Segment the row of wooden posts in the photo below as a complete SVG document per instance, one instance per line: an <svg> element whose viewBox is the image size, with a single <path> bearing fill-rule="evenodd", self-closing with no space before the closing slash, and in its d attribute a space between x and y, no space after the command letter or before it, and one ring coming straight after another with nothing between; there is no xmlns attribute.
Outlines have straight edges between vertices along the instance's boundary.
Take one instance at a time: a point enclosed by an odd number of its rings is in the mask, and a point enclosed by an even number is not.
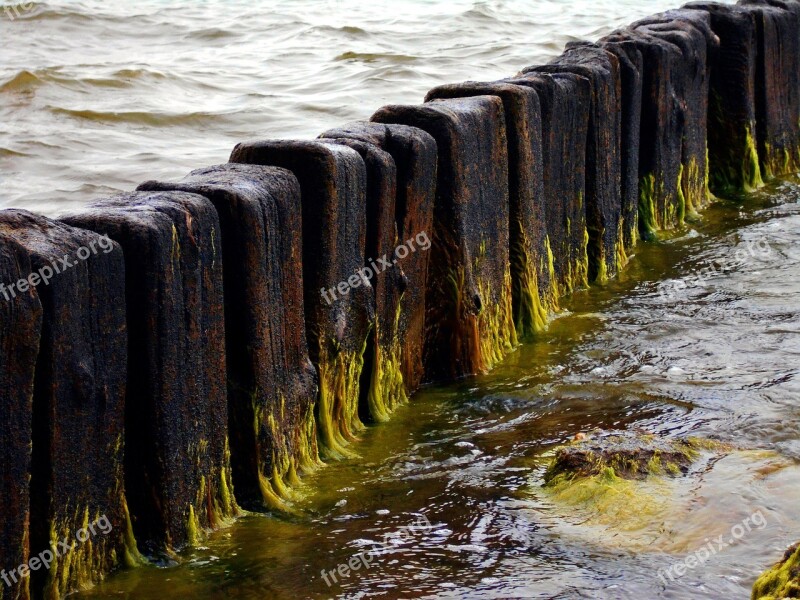
<svg viewBox="0 0 800 600"><path fill-rule="evenodd" d="M620 273L637 245L696 218L709 201L756 189L767 179L800 169L800 3L792 0L745 0L736 6L699 2L645 19L593 43L574 43L553 61L500 81L439 86L419 105L383 107L368 120L329 131L313 141L268 140L238 144L227 164L196 170L179 182L145 182L137 190L95 202L81 212L55 221L23 210L0 211L0 514L0 599L54 598L96 581L121 565L171 555L247 511L286 511L299 479L328 460L353 456L353 443L367 424L384 421L425 382L452 380L489 370L520 343L542 331L566 294ZM114 530L69 548L58 543L105 516ZM46 566L33 560L52 546L62 551Z"/></svg>

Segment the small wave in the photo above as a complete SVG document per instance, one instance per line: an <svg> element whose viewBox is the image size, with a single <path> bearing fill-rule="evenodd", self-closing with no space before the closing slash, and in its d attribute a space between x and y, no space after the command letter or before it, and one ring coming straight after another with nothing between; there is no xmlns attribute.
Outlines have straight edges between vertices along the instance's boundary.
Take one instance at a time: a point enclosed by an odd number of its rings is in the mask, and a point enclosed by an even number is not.
<svg viewBox="0 0 800 600"><path fill-rule="evenodd" d="M169 79L169 76L163 73L146 69L124 69L116 71L108 77L96 77L74 78L62 72L60 67L52 67L35 71L23 70L4 82L0 83L0 93L9 93L30 92L44 85L52 83L73 89L78 86L84 86L108 88L122 88L129 87L132 81L141 80L161 81Z"/></svg>
<svg viewBox="0 0 800 600"><path fill-rule="evenodd" d="M207 28L189 32L183 37L186 39L194 39L206 41L210 41L230 38L238 36L236 32L229 30L217 28Z"/></svg>
<svg viewBox="0 0 800 600"><path fill-rule="evenodd" d="M141 69L122 69L115 72L111 76L115 78L132 80L143 79L163 80L168 79L167 75L158 71L139 68Z"/></svg>
<svg viewBox="0 0 800 600"><path fill-rule="evenodd" d="M368 63L380 61L399 64L413 62L418 59L414 56L398 54L384 53L362 53L349 51L341 54L334 58L335 61L358 61Z"/></svg>
<svg viewBox="0 0 800 600"><path fill-rule="evenodd" d="M24 153L12 150L4 147L0 147L0 157L27 157L31 155Z"/></svg>
<svg viewBox="0 0 800 600"><path fill-rule="evenodd" d="M202 112L186 113L168 113L133 111L110 112L104 111L64 109L59 107L47 106L48 110L55 114L64 115L72 118L96 122L119 123L126 123L159 127L194 125L192 126L215 124L226 116L222 114Z"/></svg>
<svg viewBox="0 0 800 600"><path fill-rule="evenodd" d="M372 35L366 30L356 26L343 26L339 27L330 25L318 25L310 28L310 32L326 34L329 33L344 33L353 36L367 37Z"/></svg>
<svg viewBox="0 0 800 600"><path fill-rule="evenodd" d="M92 20L92 15L73 9L62 6L55 7L43 2L19 2L3 6L2 9L7 17L12 21L32 21L66 19L70 19L84 21L88 21Z"/></svg>
<svg viewBox="0 0 800 600"><path fill-rule="evenodd" d="M19 72L12 78L0 84L0 93L5 93L25 91L29 91L38 87L44 82L42 78L35 73L25 70Z"/></svg>

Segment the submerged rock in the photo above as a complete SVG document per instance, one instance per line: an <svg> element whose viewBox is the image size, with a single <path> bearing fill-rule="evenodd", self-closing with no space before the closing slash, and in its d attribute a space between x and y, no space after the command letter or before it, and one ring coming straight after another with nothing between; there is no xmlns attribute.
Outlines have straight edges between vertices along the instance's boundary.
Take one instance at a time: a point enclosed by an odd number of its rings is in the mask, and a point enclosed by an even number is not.
<svg viewBox="0 0 800 600"><path fill-rule="evenodd" d="M438 188L434 216L426 321L429 334L426 349L426 372L429 380L452 379L489 370L516 345L516 335L512 312L511 274L509 262L509 223L508 160L505 122L502 101L494 96L479 96L470 98L432 101L418 106L393 105L380 109L371 119L376 122L410 125L424 129L436 139L438 146Z"/></svg>
<svg viewBox="0 0 800 600"><path fill-rule="evenodd" d="M761 575L754 584L752 592L752 600L782 600L786 598L800 598L800 542L787 549L781 561Z"/></svg>
<svg viewBox="0 0 800 600"><path fill-rule="evenodd" d="M615 432L578 438L569 445L558 448L555 455L544 476L545 485L550 486L566 481L600 475L617 477L630 480L640 480L652 475L678 475L687 472L691 464L698 458L700 450L719 447L718 443L697 438L679 439L667 439L650 434L633 432Z"/></svg>
<svg viewBox="0 0 800 600"><path fill-rule="evenodd" d="M205 196L214 205L220 220L225 306L229 432L232 469L237 502L250 510L283 509L290 492L286 484L296 482L298 473L313 468L318 458L316 434L313 411L318 391L317 375L308 354L304 313L302 263L302 240L299 184L293 174L283 168L228 164L196 170L178 182L148 182L139 186L140 190L181 191Z"/></svg>
<svg viewBox="0 0 800 600"><path fill-rule="evenodd" d="M628 532L652 531L653 523L665 523L679 507L679 475L687 473L691 465L703 455L703 451L723 451L724 446L715 442L693 438L671 440L640 432L599 432L583 437L577 436L573 442L557 449L544 477L543 491L552 502L568 509L568 514L583 523Z"/></svg>

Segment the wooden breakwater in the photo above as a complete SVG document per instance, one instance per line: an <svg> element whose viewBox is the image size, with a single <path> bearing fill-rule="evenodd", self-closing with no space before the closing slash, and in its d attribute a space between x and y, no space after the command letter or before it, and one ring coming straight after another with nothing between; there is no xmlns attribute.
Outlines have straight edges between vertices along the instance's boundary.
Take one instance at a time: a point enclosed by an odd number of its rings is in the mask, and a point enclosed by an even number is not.
<svg viewBox="0 0 800 600"><path fill-rule="evenodd" d="M735 6L698 2L636 22L594 43L572 43L560 57L499 81L462 83L434 88L422 104L382 107L369 120L331 130L312 141L262 140L237 145L227 164L197 170L178 182L144 182L137 191L99 200L80 212L57 221L19 210L0 211L0 512L0 599L54 598L98 580L115 568L173 554L234 519L242 511L291 510L293 490L302 476L330 460L351 456L360 432L371 423L384 421L425 382L450 380L490 370L520 343L543 330L565 294L619 274L637 245L694 219L713 200L759 187L765 179L800 170L800 1L744 0Z"/></svg>

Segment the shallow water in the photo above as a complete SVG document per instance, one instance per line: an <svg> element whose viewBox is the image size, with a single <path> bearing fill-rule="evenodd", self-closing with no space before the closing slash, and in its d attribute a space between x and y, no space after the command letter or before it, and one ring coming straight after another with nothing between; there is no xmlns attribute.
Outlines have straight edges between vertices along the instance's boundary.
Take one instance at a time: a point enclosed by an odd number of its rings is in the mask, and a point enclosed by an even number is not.
<svg viewBox="0 0 800 600"><path fill-rule="evenodd" d="M180 565L120 572L77 598L192 599L387 598L746 598L755 576L800 536L800 386L799 382L800 181L775 185L745 202L715 204L700 221L668 240L643 246L618 281L573 295L546 335L521 348L491 375L423 391L389 423L369 429L356 449L360 457L328 466L307 479L292 517L251 516L212 536L205 547L182 556ZM150 0L134 4L100 3L39 4L12 22L0 11L4 58L0 71L0 159L2 163L2 203L56 214L109 191L131 188L144 179L182 176L192 168L224 161L235 142L258 136L314 136L327 128L368 115L383 103L419 101L429 87L451 80L498 78L557 53L570 38L591 38L676 2L429 2L284 1L274 6L216 1L197 3ZM596 428L638 428L662 434L709 436L737 447L722 456L706 455L688 475L653 486L645 503L612 518L558 504L540 488L544 468L554 445ZM378 555L329 586L321 576L378 545ZM663 571L711 543L708 560L673 579ZM695 286L696 276L712 262L718 271Z"/></svg>
<svg viewBox="0 0 800 600"><path fill-rule="evenodd" d="M179 598L469 598L748 598L754 578L800 536L800 382L800 307L796 301L800 262L800 183L782 183L743 203L715 204L700 221L672 239L641 247L623 277L603 287L577 293L540 341L520 348L491 375L423 391L389 423L369 429L357 447L359 458L328 466L308 479L294 517L249 517L212 537L205 548L189 553L180 566L123 571L80 599L106 598L155 599L167 591ZM543 471L553 446L597 427L607 429L637 428L659 434L709 437L733 445L734 451L705 457L685 476L649 485L645 502L612 518L555 503L541 488ZM725 259L728 268L679 293L662 293L664 282L692 281L698 271ZM681 575L664 571L692 554L705 559ZM328 573L353 559L358 567L334 582Z"/></svg>

